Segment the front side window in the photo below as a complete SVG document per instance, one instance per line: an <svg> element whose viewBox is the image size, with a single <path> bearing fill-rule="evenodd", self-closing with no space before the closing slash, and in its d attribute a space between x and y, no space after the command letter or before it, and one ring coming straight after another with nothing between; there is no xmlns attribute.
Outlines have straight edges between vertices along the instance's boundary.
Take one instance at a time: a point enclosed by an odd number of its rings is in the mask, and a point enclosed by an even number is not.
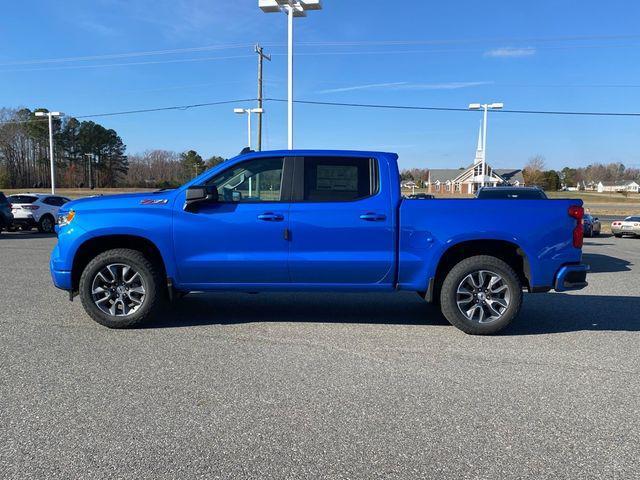
<svg viewBox="0 0 640 480"><path fill-rule="evenodd" d="M304 162L304 180L303 201L318 202L329 202L350 201L364 198L377 194L379 187L379 180L376 160L367 158L327 157L307 157Z"/></svg>
<svg viewBox="0 0 640 480"><path fill-rule="evenodd" d="M282 188L283 158L260 158L239 164L219 174L208 181L206 185L213 185L217 188L220 202L232 203L251 202L277 202L281 201Z"/></svg>

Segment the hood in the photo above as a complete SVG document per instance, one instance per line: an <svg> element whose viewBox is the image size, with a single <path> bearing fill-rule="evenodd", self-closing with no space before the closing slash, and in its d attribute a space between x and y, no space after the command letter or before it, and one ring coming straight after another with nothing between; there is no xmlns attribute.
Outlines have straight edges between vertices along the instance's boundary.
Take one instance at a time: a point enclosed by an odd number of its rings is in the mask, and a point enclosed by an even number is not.
<svg viewBox="0 0 640 480"><path fill-rule="evenodd" d="M89 197L85 197L69 202L62 207L60 211L67 211L72 210L81 211L105 209L120 208L125 208L139 206L156 206L160 207L170 205L173 198L176 192L175 190L164 190L166 191L104 195L97 195Z"/></svg>

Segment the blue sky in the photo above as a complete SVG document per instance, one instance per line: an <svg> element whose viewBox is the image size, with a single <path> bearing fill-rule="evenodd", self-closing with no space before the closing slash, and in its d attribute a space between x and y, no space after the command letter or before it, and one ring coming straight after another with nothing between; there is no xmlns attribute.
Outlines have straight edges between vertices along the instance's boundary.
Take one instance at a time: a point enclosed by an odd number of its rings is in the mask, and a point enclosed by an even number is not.
<svg viewBox="0 0 640 480"><path fill-rule="evenodd" d="M324 0L324 9L296 22L296 99L304 100L465 107L469 102L502 101L510 109L640 112L640 3L625 1L515 1L399 2L403 6L388 8L379 2ZM267 44L274 60L265 64L265 93L267 97L286 98L286 16L261 13L255 0L220 1L216 0L40 0L33 2L6 2L0 24L0 106L44 107L79 115L256 97L256 60L251 44ZM472 162L480 118L478 113L376 110L296 105L296 147L397 150L403 167L458 167ZM640 166L640 118L528 116L501 113L490 115L487 161L496 167L520 167L534 154L544 155L549 167L576 166L596 162L620 161L629 166ZM94 119L119 132L131 153L158 148L174 150L196 149L203 155L234 156L246 143L246 122L231 109L242 104ZM266 104L264 148L286 147L286 104ZM68 61L79 56L91 59Z"/></svg>

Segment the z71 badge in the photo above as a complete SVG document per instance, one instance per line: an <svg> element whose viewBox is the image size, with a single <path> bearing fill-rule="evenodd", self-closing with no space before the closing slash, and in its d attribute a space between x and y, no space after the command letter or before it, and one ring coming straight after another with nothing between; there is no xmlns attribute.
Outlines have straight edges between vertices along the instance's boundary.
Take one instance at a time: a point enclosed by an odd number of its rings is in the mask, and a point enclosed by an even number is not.
<svg viewBox="0 0 640 480"><path fill-rule="evenodd" d="M168 203L168 199L144 199L140 201L141 206L142 205L164 205Z"/></svg>

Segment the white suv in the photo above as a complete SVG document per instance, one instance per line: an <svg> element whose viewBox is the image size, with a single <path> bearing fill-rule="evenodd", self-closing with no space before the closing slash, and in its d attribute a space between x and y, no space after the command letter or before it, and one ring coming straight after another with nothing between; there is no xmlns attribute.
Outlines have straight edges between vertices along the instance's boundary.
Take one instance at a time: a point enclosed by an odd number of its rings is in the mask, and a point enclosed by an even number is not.
<svg viewBox="0 0 640 480"><path fill-rule="evenodd" d="M14 218L12 226L24 230L29 230L35 227L42 233L53 233L54 231L58 211L60 207L71 200L69 198L56 195L29 193L11 195L6 198L11 205L11 208Z"/></svg>

